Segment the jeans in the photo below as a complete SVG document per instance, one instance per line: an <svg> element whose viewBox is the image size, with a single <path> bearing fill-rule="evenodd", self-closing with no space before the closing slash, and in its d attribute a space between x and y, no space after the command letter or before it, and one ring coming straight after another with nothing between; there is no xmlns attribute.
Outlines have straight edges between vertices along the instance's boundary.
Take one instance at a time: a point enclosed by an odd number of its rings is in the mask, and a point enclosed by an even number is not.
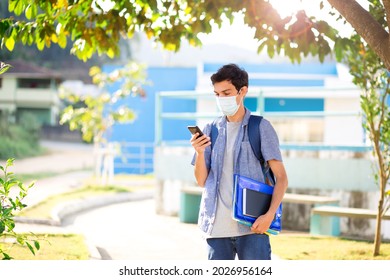
<svg viewBox="0 0 390 280"><path fill-rule="evenodd" d="M208 260L234 260L237 254L238 259L243 260L271 260L271 248L269 240L269 236L265 234L251 234L247 235L235 237L217 238L207 238L208 250Z"/></svg>

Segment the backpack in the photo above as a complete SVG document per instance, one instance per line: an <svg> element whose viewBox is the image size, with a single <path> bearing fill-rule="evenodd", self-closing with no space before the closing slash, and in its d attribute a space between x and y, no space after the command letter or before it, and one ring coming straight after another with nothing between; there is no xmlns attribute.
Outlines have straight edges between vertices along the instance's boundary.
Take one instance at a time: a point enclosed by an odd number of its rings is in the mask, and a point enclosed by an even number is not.
<svg viewBox="0 0 390 280"><path fill-rule="evenodd" d="M248 136L251 147L257 159L259 160L264 174L264 162L265 162L261 152L261 139L260 135L259 126L263 118L262 116L252 115L251 114L249 119L248 126ZM211 127L211 131L210 135L211 141L211 151L213 148L213 144L217 138L218 134L218 129L216 125L216 120L214 120ZM275 179L274 174L273 174L271 169L269 169L269 174L271 176L267 178L271 180L271 184L274 185L275 183Z"/></svg>

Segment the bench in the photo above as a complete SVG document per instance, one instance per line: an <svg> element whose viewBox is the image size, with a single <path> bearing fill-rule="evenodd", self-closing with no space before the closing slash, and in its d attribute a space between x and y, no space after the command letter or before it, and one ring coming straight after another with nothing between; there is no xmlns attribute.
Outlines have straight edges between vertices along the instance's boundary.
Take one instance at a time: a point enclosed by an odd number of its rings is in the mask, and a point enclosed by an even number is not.
<svg viewBox="0 0 390 280"><path fill-rule="evenodd" d="M305 226L305 230L308 225L309 229L311 225L310 214L309 210L313 209L314 207L321 206L325 205L338 206L340 201L338 198L327 196L312 195L302 194L289 193L285 193L284 197L282 201L284 203L293 203L298 204L309 205L308 211L308 216L305 216L305 221L307 218L307 223ZM339 223L339 218L335 217L331 218L335 224ZM295 226L293 227L298 228L300 226ZM301 228L299 228L299 230L304 230ZM293 224L289 225L293 226ZM286 221L288 224L287 220Z"/></svg>
<svg viewBox="0 0 390 280"><path fill-rule="evenodd" d="M314 205L325 205L323 204L332 205L338 205L339 203L339 199L333 197L321 196L313 195L299 194L289 193L285 193L284 197L282 202L291 203L305 204Z"/></svg>
<svg viewBox="0 0 390 280"><path fill-rule="evenodd" d="M201 196L203 189L202 187L190 186L186 186L181 189L180 206L179 214L179 218L181 222L190 223L197 223ZM311 195L301 194L285 193L282 203L293 203L311 205L315 206L322 205L339 205L339 199L332 197Z"/></svg>
<svg viewBox="0 0 390 280"><path fill-rule="evenodd" d="M335 217L361 218L364 219L377 219L377 211L372 209L350 208L346 207L330 206L318 206L320 207L315 207L311 210L310 229L310 233L314 235L321 235L340 236L340 224L339 220L334 218ZM384 220L390 220L390 213L388 212L381 218Z"/></svg>
<svg viewBox="0 0 390 280"><path fill-rule="evenodd" d="M200 206L201 196L203 191L203 187L191 186L188 186L181 188L180 200L179 217L180 222L189 223L197 223L198 219L198 215Z"/></svg>

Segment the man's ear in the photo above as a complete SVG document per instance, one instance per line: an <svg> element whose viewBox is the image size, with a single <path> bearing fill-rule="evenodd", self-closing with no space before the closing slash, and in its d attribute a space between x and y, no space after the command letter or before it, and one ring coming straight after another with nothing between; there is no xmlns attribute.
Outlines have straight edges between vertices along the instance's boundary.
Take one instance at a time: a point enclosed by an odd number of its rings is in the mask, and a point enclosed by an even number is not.
<svg viewBox="0 0 390 280"><path fill-rule="evenodd" d="M243 96L247 96L246 95L248 91L248 87L247 86L243 86L241 89L241 93Z"/></svg>

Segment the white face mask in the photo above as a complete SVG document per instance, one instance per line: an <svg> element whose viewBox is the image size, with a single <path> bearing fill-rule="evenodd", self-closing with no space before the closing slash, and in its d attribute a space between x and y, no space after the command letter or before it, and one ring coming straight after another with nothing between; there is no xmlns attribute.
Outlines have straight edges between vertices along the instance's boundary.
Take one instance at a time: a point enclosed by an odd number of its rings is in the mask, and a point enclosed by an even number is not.
<svg viewBox="0 0 390 280"><path fill-rule="evenodd" d="M224 97L218 97L217 95L216 100L217 104L220 110L224 115L229 116L233 116L238 110L241 104L241 100L238 105L236 101L236 96Z"/></svg>

